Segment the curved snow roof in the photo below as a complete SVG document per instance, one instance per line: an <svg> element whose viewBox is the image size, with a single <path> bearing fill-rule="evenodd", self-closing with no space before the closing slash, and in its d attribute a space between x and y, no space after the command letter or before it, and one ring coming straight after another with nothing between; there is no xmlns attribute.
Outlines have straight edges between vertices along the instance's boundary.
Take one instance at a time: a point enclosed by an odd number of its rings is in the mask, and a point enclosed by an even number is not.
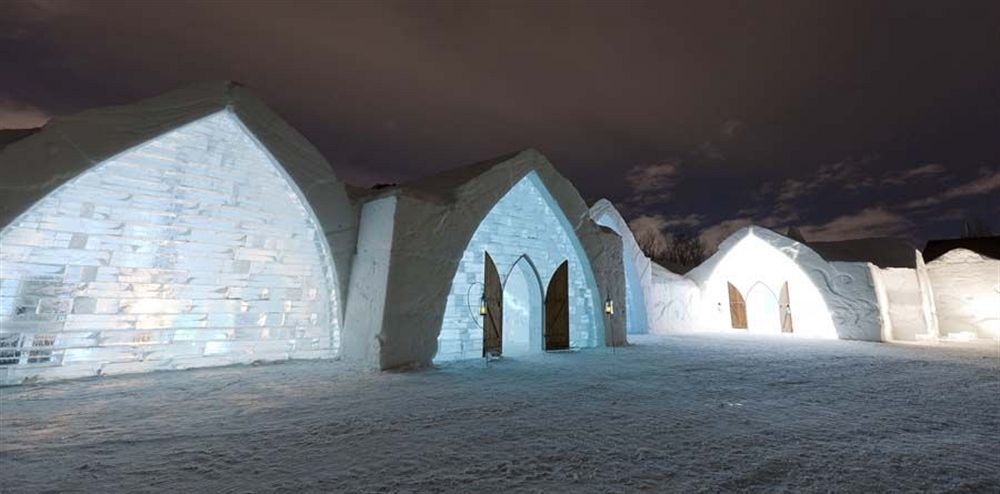
<svg viewBox="0 0 1000 494"><path fill-rule="evenodd" d="M335 184L346 200L342 185L337 180L328 162L308 141L241 85L230 81L213 81L191 85L131 104L87 110L73 115L54 118L38 131L8 143L0 152L0 169L4 170L4 178L0 188L0 227L7 225L33 204L58 187L88 169L112 157L180 126L225 109L231 110L268 150L294 180L310 202L329 200L316 197L330 194L329 185ZM322 214L318 214L327 232L345 226L332 224L329 217L324 222ZM323 194L310 193L322 188Z"/></svg>
<svg viewBox="0 0 1000 494"><path fill-rule="evenodd" d="M812 265L819 263L826 264L828 260L822 257L813 249L811 244L805 244L784 236L764 227L752 225L738 230L720 243L716 252L701 264L684 275L699 282L704 282L711 274L715 268L734 246L747 236L751 234L769 244L777 250L788 257L794 262L801 264Z"/></svg>
<svg viewBox="0 0 1000 494"><path fill-rule="evenodd" d="M932 240L928 241L923 252L923 256L926 262L930 262L956 249L964 249L994 259L1000 260L1000 236L992 236L988 237L981 237L950 239Z"/></svg>
<svg viewBox="0 0 1000 494"><path fill-rule="evenodd" d="M899 238L878 237L838 241L820 242L807 241L806 244L828 261L855 262L869 262L881 268L899 267L916 268L916 259L919 254L915 246L907 240Z"/></svg>

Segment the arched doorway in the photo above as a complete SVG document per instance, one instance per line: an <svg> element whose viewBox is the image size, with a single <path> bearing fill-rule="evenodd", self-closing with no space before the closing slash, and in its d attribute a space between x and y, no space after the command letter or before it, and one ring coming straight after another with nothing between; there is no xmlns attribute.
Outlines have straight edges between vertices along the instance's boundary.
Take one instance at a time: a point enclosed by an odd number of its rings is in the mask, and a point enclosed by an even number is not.
<svg viewBox="0 0 1000 494"><path fill-rule="evenodd" d="M765 284L761 282L756 282L747 293L746 302L748 327L750 331L780 333L782 320L777 297L774 292Z"/></svg>
<svg viewBox="0 0 1000 494"><path fill-rule="evenodd" d="M522 255L509 270L503 282L503 325L503 353L507 357L542 351L541 341L543 318L543 293L540 279L534 266L526 255Z"/></svg>

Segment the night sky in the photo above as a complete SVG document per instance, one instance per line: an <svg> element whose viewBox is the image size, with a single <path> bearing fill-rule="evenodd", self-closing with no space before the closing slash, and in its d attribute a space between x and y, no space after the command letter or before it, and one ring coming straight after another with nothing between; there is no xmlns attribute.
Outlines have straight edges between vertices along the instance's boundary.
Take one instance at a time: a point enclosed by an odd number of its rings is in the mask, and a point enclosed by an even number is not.
<svg viewBox="0 0 1000 494"><path fill-rule="evenodd" d="M660 228L667 234L699 232L708 244L750 221L779 229L797 225L811 241L886 235L908 237L921 244L926 238L958 236L964 219L976 218L1000 229L1000 2L761 1L757 2L383 2L366 4L342 2L165 2L7 1L0 3L0 128L38 126L47 117L98 106L126 103L202 79L233 79L246 85L321 149L341 179L360 185L402 181L528 147L539 148L577 186L588 203L607 196L638 226Z"/></svg>

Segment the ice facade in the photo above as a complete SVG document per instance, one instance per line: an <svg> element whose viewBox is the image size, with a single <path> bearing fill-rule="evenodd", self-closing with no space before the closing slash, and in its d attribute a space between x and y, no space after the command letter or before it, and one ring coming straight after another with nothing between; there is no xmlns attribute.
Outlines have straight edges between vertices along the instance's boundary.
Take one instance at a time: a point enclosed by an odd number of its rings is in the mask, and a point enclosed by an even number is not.
<svg viewBox="0 0 1000 494"><path fill-rule="evenodd" d="M478 226L464 252L451 285L438 342L438 349L434 361L442 361L482 357L482 322L478 310L480 298L483 292L484 253L488 252L493 257L502 280L507 279L519 259L526 255L534 266L544 287L563 260L569 260L569 286L570 344L575 347L593 347L603 341L603 320L598 312L597 291L589 261L568 221L535 172L531 172L512 187L494 206Z"/></svg>
<svg viewBox="0 0 1000 494"><path fill-rule="evenodd" d="M7 384L35 378L54 378L216 365L274 359L328 357L337 353L339 338L336 277L323 232L297 187L234 114L226 109L183 126L100 163L46 196L0 232L0 377Z"/></svg>

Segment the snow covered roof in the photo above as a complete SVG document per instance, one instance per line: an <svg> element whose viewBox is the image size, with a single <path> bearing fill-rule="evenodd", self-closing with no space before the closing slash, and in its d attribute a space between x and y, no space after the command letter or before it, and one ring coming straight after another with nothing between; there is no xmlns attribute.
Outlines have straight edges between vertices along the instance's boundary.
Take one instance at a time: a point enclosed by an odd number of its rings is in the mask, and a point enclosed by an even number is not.
<svg viewBox="0 0 1000 494"><path fill-rule="evenodd" d="M827 261L856 262L869 262L881 268L898 267L915 268L918 251L912 243L904 239L887 237L878 237L838 241L820 242L807 241L806 244Z"/></svg>
<svg viewBox="0 0 1000 494"><path fill-rule="evenodd" d="M43 127L30 135L4 134L10 140L0 151L0 169L4 170L4 178L0 188L0 226L5 226L34 203L67 181L100 162L180 126L224 109L230 109L280 163L312 203L317 194L310 194L311 189L334 183L342 189L329 164L309 142L243 87L231 81L211 81L188 86L132 104L87 110L73 115L53 118Z"/></svg>
<svg viewBox="0 0 1000 494"><path fill-rule="evenodd" d="M752 225L740 229L732 234L719 244L717 251L702 263L684 275L701 283L705 281L726 255L747 236L752 235L764 241L795 262L804 265L819 265L829 260L819 254L812 248L812 244L805 244L792 239L763 227Z"/></svg>
<svg viewBox="0 0 1000 494"><path fill-rule="evenodd" d="M955 239L940 239L928 241L923 252L923 256L926 262L930 262L955 249L965 249L987 257L1000 260L1000 236L992 236L988 237L961 238Z"/></svg>

